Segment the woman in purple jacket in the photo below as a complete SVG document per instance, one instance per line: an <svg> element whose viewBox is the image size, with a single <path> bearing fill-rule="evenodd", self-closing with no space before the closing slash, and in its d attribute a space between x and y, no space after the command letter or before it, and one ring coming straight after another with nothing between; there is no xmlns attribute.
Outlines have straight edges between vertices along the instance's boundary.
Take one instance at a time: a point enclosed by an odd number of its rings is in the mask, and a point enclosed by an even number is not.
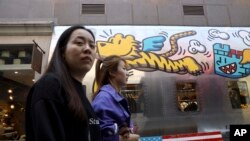
<svg viewBox="0 0 250 141"><path fill-rule="evenodd" d="M128 74L126 70L126 62L121 57L113 55L105 58L104 60L98 60L96 64L96 77L97 91L94 95L92 105L96 114L99 119L101 128L102 140L105 141L119 141L119 135L124 138L128 138L131 131L132 126L131 121L131 114L129 110L127 100L119 93L122 86L126 85L127 80L128 78Z"/></svg>

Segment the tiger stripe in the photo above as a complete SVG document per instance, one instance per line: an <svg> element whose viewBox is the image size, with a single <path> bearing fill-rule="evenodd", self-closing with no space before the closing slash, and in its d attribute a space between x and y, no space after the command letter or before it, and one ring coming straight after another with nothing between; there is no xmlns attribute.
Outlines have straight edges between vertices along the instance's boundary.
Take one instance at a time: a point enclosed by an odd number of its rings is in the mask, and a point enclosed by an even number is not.
<svg viewBox="0 0 250 141"><path fill-rule="evenodd" d="M139 52L139 53L141 57L131 60L126 60L126 61L130 68L127 69L136 69L141 68L139 69L146 68L144 69L149 68L153 70L158 70L166 72L178 73L183 72L188 72L194 74L200 73L201 69L200 65L194 59L190 57L185 57L181 59L177 60L173 60L160 56L159 56L156 54L148 52Z"/></svg>

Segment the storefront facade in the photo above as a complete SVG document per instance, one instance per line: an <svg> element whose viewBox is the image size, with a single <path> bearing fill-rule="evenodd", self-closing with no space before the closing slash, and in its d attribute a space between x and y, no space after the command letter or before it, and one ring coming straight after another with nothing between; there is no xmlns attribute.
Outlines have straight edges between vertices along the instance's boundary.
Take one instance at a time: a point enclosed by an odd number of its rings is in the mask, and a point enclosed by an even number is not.
<svg viewBox="0 0 250 141"><path fill-rule="evenodd" d="M24 120L25 104L28 91L35 81L39 78L41 74L45 69L48 62L49 47L51 39L53 29L53 25L49 22L33 22L15 23L5 22L0 24L0 87L0 91L1 95L0 102L0 127L1 139L15 139L24 134L25 134L24 127ZM33 69L36 65L38 69Z"/></svg>

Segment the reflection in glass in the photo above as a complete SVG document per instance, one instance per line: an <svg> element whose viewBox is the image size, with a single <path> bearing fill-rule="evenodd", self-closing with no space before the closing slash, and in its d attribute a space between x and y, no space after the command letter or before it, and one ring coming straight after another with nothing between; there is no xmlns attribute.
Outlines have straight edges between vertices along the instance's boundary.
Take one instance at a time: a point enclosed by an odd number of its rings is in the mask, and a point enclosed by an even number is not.
<svg viewBox="0 0 250 141"><path fill-rule="evenodd" d="M121 90L121 94L127 99L131 113L142 113L144 110L144 98L143 91L141 87L141 84L128 84Z"/></svg>
<svg viewBox="0 0 250 141"><path fill-rule="evenodd" d="M177 99L178 109L183 112L192 111L198 111L199 109L197 100L196 83L194 82L178 82L176 83L177 93Z"/></svg>
<svg viewBox="0 0 250 141"><path fill-rule="evenodd" d="M247 85L248 84L244 81L228 81L228 92L231 103L233 109L238 109L250 107L249 95Z"/></svg>

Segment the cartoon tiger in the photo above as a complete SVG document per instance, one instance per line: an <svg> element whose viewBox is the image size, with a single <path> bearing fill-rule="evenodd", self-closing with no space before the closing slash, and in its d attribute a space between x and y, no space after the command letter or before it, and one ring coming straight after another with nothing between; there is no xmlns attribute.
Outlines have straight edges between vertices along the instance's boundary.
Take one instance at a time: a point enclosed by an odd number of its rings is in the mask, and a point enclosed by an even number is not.
<svg viewBox="0 0 250 141"><path fill-rule="evenodd" d="M128 65L128 69L134 69L146 71L153 71L158 70L166 72L184 74L189 73L193 75L198 75L202 73L202 68L200 64L193 58L189 56L187 56L177 60L172 60L167 57L169 57L177 53L178 49L178 45L177 43L178 39L189 36L195 35L197 33L194 31L187 31L179 33L178 33L171 36L170 39L171 50L163 54L157 54L152 52L148 52L140 50L141 44L140 46L140 42L135 39L133 35L129 35L125 36L124 35L120 33L116 34L108 39L107 41L97 41L97 54L98 52L100 58L103 58L107 56L115 54L116 55L122 56L126 61Z"/></svg>

